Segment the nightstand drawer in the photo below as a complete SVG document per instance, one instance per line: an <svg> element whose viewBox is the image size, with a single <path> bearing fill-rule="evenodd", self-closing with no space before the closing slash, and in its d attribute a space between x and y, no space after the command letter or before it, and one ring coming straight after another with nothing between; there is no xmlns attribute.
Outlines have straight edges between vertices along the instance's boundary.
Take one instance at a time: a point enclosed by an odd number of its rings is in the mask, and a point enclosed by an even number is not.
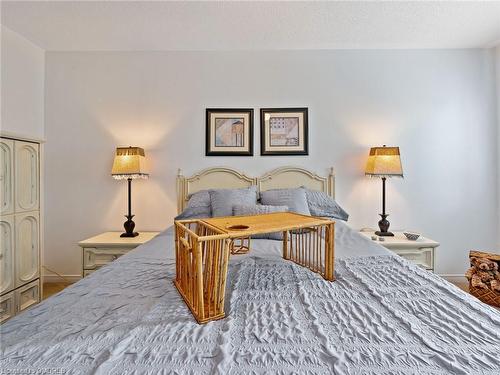
<svg viewBox="0 0 500 375"><path fill-rule="evenodd" d="M434 250L433 248L427 248L405 249L398 249L392 248L391 251L395 252L395 253L411 262L416 264L421 267L428 270L433 270L434 268L433 260L434 258L433 254Z"/></svg>
<svg viewBox="0 0 500 375"><path fill-rule="evenodd" d="M435 266L435 253L436 249L440 244L432 239L421 236L416 240L408 240L402 231L395 231L393 236L384 237L381 242L381 237L375 235L374 231L368 230L363 230L359 233L365 237L373 240L372 236L375 237L374 242L375 242L396 254L424 269L434 272Z"/></svg>
<svg viewBox="0 0 500 375"><path fill-rule="evenodd" d="M88 269L90 270L84 269L83 272L83 277L86 277L91 274L98 270L100 268L97 268L93 269Z"/></svg>
<svg viewBox="0 0 500 375"><path fill-rule="evenodd" d="M83 269L96 269L113 261L117 259L132 249L108 248L83 248Z"/></svg>
<svg viewBox="0 0 500 375"><path fill-rule="evenodd" d="M114 261L123 255L157 236L160 232L140 232L138 236L134 237L121 237L122 232L105 232L98 235L79 242L78 244L82 249L82 276L84 277L104 266Z"/></svg>

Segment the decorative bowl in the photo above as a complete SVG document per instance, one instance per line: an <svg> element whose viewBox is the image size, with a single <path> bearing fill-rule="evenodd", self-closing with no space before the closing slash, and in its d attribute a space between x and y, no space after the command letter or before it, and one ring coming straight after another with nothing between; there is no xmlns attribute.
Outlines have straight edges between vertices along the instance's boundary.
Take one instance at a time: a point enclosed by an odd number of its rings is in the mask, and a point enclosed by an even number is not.
<svg viewBox="0 0 500 375"><path fill-rule="evenodd" d="M415 241L420 237L420 233L412 232L408 231L403 232L403 233L407 239L411 241Z"/></svg>

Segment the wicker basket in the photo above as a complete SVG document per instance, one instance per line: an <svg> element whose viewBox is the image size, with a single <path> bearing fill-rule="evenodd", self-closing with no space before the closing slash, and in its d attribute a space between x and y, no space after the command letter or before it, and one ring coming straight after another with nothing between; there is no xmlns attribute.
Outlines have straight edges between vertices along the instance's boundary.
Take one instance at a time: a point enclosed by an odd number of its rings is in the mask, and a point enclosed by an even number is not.
<svg viewBox="0 0 500 375"><path fill-rule="evenodd" d="M485 289L471 286L473 282L469 281L469 292L474 296L483 302L492 306L500 307L500 293L489 289ZM475 251L470 251L469 258L475 257L476 258L486 258L490 260L494 261L500 264L500 255L491 253Z"/></svg>

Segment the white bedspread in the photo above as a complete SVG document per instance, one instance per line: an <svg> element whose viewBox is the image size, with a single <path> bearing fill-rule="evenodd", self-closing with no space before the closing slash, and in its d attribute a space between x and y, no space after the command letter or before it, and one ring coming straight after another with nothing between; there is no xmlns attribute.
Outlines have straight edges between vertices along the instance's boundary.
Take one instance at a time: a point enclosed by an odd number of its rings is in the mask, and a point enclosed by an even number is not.
<svg viewBox="0 0 500 375"><path fill-rule="evenodd" d="M227 288L226 308L227 318L204 325L197 324L172 284L174 273L173 241L171 230L1 326L1 373L83 373L114 374L137 373L164 374L216 373L221 374L282 374L500 374L500 313L476 300L435 275L420 269L397 257L338 222L336 229L336 282L327 282L316 274L281 258L281 242L266 240L253 240L251 255L232 257Z"/></svg>

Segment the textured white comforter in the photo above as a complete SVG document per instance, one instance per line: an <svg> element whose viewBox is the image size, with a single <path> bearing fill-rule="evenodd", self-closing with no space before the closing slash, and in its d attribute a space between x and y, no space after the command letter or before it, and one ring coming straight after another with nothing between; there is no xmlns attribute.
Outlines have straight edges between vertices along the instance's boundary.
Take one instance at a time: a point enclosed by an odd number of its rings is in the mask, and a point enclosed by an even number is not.
<svg viewBox="0 0 500 375"><path fill-rule="evenodd" d="M123 374L127 373L174 374L204 373L237 374L265 373L330 374L500 374L500 314L440 278L390 254L341 223L336 224L336 281L332 283L291 262L281 260L281 242L268 240L252 240L252 254L232 257L227 288L226 310L227 318L204 325L197 325L172 283L174 275L173 238L169 231L1 326L1 346L0 369L4 373L74 373Z"/></svg>

